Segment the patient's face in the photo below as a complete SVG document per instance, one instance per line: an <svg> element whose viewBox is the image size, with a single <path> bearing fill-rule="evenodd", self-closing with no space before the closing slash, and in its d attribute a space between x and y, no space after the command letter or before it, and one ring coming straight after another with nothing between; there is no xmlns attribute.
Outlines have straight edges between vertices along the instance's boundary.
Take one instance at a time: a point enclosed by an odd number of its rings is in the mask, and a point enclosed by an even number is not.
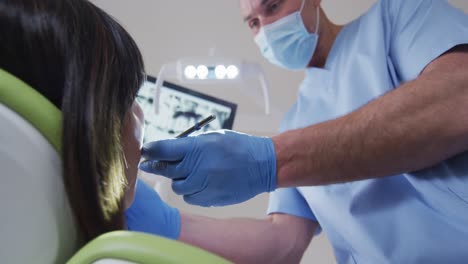
<svg viewBox="0 0 468 264"><path fill-rule="evenodd" d="M138 103L135 101L130 111L126 114L123 126L122 134L123 144L123 149L127 161L128 169L126 169L126 175L128 184L127 188L125 192L125 197L124 202L127 209L133 202L135 191L135 187L138 170L138 165L140 158L141 149L143 141L144 121L144 115L142 110Z"/></svg>

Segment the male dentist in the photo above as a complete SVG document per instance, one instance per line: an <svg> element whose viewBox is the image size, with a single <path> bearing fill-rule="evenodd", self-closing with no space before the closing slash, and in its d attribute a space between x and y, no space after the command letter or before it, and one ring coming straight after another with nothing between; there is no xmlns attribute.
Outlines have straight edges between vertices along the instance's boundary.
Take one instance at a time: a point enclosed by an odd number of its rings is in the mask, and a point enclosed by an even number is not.
<svg viewBox="0 0 468 264"><path fill-rule="evenodd" d="M143 156L148 160L140 165L140 169L173 179L172 189L189 203L204 206L221 206L243 202L263 192L271 192L267 220L195 220L190 216L182 215L181 240L195 244L240 262L262 256L263 260L298 261L314 233L325 232L333 247L338 263L463 263L468 259L468 16L443 0L380 0L364 15L342 27L330 23L320 6L320 0L240 0L244 20L251 30L263 56L273 64L292 70L305 69L305 76L296 102L286 114L281 127L282 133L271 138L257 137L229 131L220 131L195 137L154 142L144 146ZM203 240L203 235L219 241L216 245Z"/></svg>

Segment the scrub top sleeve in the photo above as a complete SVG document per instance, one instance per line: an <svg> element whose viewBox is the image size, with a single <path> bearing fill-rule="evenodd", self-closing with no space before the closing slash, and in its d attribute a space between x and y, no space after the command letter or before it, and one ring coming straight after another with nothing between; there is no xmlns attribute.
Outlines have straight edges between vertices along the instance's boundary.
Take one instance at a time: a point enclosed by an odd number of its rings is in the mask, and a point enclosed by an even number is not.
<svg viewBox="0 0 468 264"><path fill-rule="evenodd" d="M128 230L148 233L172 239L178 239L180 232L180 215L177 209L169 206L161 199L157 192L143 181L138 178L135 193L134 203L125 211L126 222Z"/></svg>
<svg viewBox="0 0 468 264"><path fill-rule="evenodd" d="M307 219L318 222L316 218L308 204L304 198L299 192L296 188L279 188L271 193L269 197L269 204L267 214L272 214L277 213L286 214ZM320 225L315 233L315 235L319 234L321 230Z"/></svg>
<svg viewBox="0 0 468 264"><path fill-rule="evenodd" d="M388 16L391 30L389 55L399 76L401 82L406 82L415 79L423 71L425 67L442 54L456 46L463 44L468 44L468 15L451 5L445 0L385 0Z"/></svg>

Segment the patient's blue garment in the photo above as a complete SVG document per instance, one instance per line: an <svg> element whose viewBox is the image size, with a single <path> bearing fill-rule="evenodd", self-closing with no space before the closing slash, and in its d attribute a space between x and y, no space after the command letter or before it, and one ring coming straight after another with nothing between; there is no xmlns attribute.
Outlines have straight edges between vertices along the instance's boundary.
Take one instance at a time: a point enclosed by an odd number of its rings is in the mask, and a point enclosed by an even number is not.
<svg viewBox="0 0 468 264"><path fill-rule="evenodd" d="M128 230L148 233L161 236L172 239L176 239L179 237L180 229L180 215L178 210L169 206L163 201L162 201L157 192L143 181L139 179L137 181L134 201L130 208L127 209L125 213L127 226Z"/></svg>
<svg viewBox="0 0 468 264"><path fill-rule="evenodd" d="M468 150L430 168L389 177L323 186L277 189L270 197L269 213L283 213L317 221L333 246L337 263L468 263ZM380 0L366 14L345 26L339 34L330 52L324 69L312 68L306 70L306 77L301 85L297 102L286 115L282 125L282 131L301 128L345 115L392 90L405 88L400 86L417 78L428 64L455 46L468 44L468 16L450 5L446 0ZM389 122L388 126L400 125ZM433 119L441 118L435 113Z"/></svg>

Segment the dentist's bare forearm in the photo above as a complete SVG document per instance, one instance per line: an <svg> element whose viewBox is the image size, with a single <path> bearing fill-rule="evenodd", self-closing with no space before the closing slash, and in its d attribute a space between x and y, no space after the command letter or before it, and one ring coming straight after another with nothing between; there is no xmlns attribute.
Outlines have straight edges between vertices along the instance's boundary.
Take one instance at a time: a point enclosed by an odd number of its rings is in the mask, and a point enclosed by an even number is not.
<svg viewBox="0 0 468 264"><path fill-rule="evenodd" d="M275 215L263 220L249 219L216 219L185 214L181 213L181 232L179 240L186 243L191 244L209 251L221 256L235 263L299 263L305 250L310 242L311 236L317 227L317 224L312 221L286 215Z"/></svg>
<svg viewBox="0 0 468 264"><path fill-rule="evenodd" d="M273 138L277 155L277 167L278 187L295 186L321 185L388 176L426 168L457 154L468 150L468 48L463 47L441 57L428 66L417 80L407 83L352 113L340 118L305 128L284 133Z"/></svg>

